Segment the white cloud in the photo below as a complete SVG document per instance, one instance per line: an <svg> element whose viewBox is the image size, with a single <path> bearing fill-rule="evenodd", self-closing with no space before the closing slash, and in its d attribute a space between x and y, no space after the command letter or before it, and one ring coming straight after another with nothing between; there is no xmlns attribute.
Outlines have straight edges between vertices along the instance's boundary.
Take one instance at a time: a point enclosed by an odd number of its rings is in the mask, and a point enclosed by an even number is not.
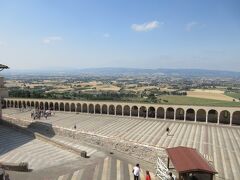
<svg viewBox="0 0 240 180"><path fill-rule="evenodd" d="M53 43L57 41L61 41L64 39L62 37L56 36L50 36L52 37L48 37L44 38L42 42L45 44L48 44Z"/></svg>
<svg viewBox="0 0 240 180"><path fill-rule="evenodd" d="M110 34L108 33L104 33L104 35L102 35L106 38L109 38L110 36Z"/></svg>
<svg viewBox="0 0 240 180"><path fill-rule="evenodd" d="M195 21L193 21L188 23L187 22L185 29L187 30L185 31L191 32L194 28L199 27L204 27L205 25Z"/></svg>
<svg viewBox="0 0 240 180"><path fill-rule="evenodd" d="M152 30L157 28L161 25L165 23L161 22L160 23L157 21L152 21L150 22L149 22L141 24L132 24L131 27L134 31L140 32L144 32Z"/></svg>

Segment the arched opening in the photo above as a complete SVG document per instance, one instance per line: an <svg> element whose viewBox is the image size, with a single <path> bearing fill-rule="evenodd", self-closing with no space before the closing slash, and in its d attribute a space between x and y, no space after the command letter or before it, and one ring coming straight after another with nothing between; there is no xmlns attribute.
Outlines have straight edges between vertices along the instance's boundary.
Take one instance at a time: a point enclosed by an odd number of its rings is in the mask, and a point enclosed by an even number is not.
<svg viewBox="0 0 240 180"><path fill-rule="evenodd" d="M27 102L23 101L22 106L24 108L26 108L26 103Z"/></svg>
<svg viewBox="0 0 240 180"><path fill-rule="evenodd" d="M21 108L22 108L22 102L20 100L18 103L18 107Z"/></svg>
<svg viewBox="0 0 240 180"><path fill-rule="evenodd" d="M166 119L174 119L174 109L172 107L168 107L170 108L167 108L166 115Z"/></svg>
<svg viewBox="0 0 240 180"><path fill-rule="evenodd" d="M15 103L15 108L18 108L18 102L16 100L15 102L14 105Z"/></svg>
<svg viewBox="0 0 240 180"><path fill-rule="evenodd" d="M139 110L139 116L145 118L146 118L146 107L145 106L141 106Z"/></svg>
<svg viewBox="0 0 240 180"><path fill-rule="evenodd" d="M75 104L73 103L71 103L71 112L75 112L76 108L75 110Z"/></svg>
<svg viewBox="0 0 240 180"><path fill-rule="evenodd" d="M14 101L11 101L11 107L14 107Z"/></svg>
<svg viewBox="0 0 240 180"><path fill-rule="evenodd" d="M35 108L38 109L40 108L39 102L35 102Z"/></svg>
<svg viewBox="0 0 240 180"><path fill-rule="evenodd" d="M76 110L77 112L81 112L81 104L79 103L77 103L77 109Z"/></svg>
<svg viewBox="0 0 240 180"><path fill-rule="evenodd" d="M60 104L60 111L64 111L64 103L62 101Z"/></svg>
<svg viewBox="0 0 240 180"><path fill-rule="evenodd" d="M95 105L91 104L89 106L89 113L94 114L94 106Z"/></svg>
<svg viewBox="0 0 240 180"><path fill-rule="evenodd" d="M27 107L29 108L31 106L29 101L27 101Z"/></svg>
<svg viewBox="0 0 240 180"><path fill-rule="evenodd" d="M65 111L69 111L70 110L69 103L65 103Z"/></svg>
<svg viewBox="0 0 240 180"><path fill-rule="evenodd" d="M222 111L221 110L220 116L219 123L224 124L230 124L230 112L226 110Z"/></svg>
<svg viewBox="0 0 240 180"><path fill-rule="evenodd" d="M50 110L53 110L54 108L53 102L50 102L49 106L50 104Z"/></svg>
<svg viewBox="0 0 240 180"><path fill-rule="evenodd" d="M115 106L114 105L110 105L109 108L109 114L111 115L115 115Z"/></svg>
<svg viewBox="0 0 240 180"><path fill-rule="evenodd" d="M9 108L10 106L10 101L8 99L7 104L5 100L3 100L3 107L5 107Z"/></svg>
<svg viewBox="0 0 240 180"><path fill-rule="evenodd" d="M155 118L155 108L153 107L149 107L148 110L148 117L151 118Z"/></svg>
<svg viewBox="0 0 240 180"><path fill-rule="evenodd" d="M7 101L5 100L1 100L1 105L2 107L0 108L4 108L2 109L7 108Z"/></svg>
<svg viewBox="0 0 240 180"><path fill-rule="evenodd" d="M130 107L127 105L125 105L124 108L124 116L130 116Z"/></svg>
<svg viewBox="0 0 240 180"><path fill-rule="evenodd" d="M88 112L87 109L87 104L85 102L82 107L82 112L87 113Z"/></svg>
<svg viewBox="0 0 240 180"><path fill-rule="evenodd" d="M218 112L217 111L212 109L213 110L209 110L208 115L208 122L215 123L217 123L218 117Z"/></svg>
<svg viewBox="0 0 240 180"><path fill-rule="evenodd" d="M240 125L240 111L235 111L232 116L232 125Z"/></svg>
<svg viewBox="0 0 240 180"><path fill-rule="evenodd" d="M138 107L136 106L132 106L131 111L131 116L138 116Z"/></svg>
<svg viewBox="0 0 240 180"><path fill-rule="evenodd" d="M40 110L43 110L44 108L44 103L42 102L40 102Z"/></svg>
<svg viewBox="0 0 240 180"><path fill-rule="evenodd" d="M194 110L190 108L191 109L187 109L186 114L186 120L189 121L195 121L195 111Z"/></svg>
<svg viewBox="0 0 240 180"><path fill-rule="evenodd" d="M206 111L203 109L199 109L197 112L197 121L200 122L206 122Z"/></svg>
<svg viewBox="0 0 240 180"><path fill-rule="evenodd" d="M34 105L34 101L31 102L31 107L34 108L35 106Z"/></svg>
<svg viewBox="0 0 240 180"><path fill-rule="evenodd" d="M176 120L184 120L184 109L180 108L179 107L176 111Z"/></svg>
<svg viewBox="0 0 240 180"><path fill-rule="evenodd" d="M59 106L58 102L55 102L55 111L59 111Z"/></svg>
<svg viewBox="0 0 240 180"><path fill-rule="evenodd" d="M121 105L117 105L116 108L116 115L122 115L122 106Z"/></svg>
<svg viewBox="0 0 240 180"><path fill-rule="evenodd" d="M95 114L100 114L101 113L101 109L99 108L102 107L98 104L96 104L95 107Z"/></svg>
<svg viewBox="0 0 240 180"><path fill-rule="evenodd" d="M45 102L45 110L48 110L49 108L48 102Z"/></svg>
<svg viewBox="0 0 240 180"><path fill-rule="evenodd" d="M107 105L105 103L102 107L102 114L108 114L107 110L108 112L107 108Z"/></svg>
<svg viewBox="0 0 240 180"><path fill-rule="evenodd" d="M157 118L162 119L164 119L164 112L165 114L164 108L160 107L157 109Z"/></svg>

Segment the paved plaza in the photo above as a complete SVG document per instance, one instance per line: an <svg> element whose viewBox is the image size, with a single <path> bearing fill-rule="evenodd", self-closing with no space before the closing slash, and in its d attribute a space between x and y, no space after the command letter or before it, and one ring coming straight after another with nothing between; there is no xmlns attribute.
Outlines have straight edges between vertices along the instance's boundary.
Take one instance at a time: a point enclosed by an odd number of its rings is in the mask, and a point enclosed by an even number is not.
<svg viewBox="0 0 240 180"><path fill-rule="evenodd" d="M183 146L192 147L198 149L207 159L213 163L215 168L219 173L216 179L238 179L240 176L240 127L232 127L225 125L208 124L204 123L176 122L168 120L161 120L137 118L113 116L109 115L95 115L84 113L79 113L79 114L68 112L55 112L55 115L47 119L43 118L41 121L49 123L55 126L73 129L74 125L76 125L77 131L97 134L95 135L105 136L113 138L141 144L145 144L156 147L161 147L166 148L170 147ZM22 112L18 109L3 109L3 116L11 116L20 119L31 120L30 111L24 111ZM167 126L171 129L170 136L167 136L166 131ZM107 161L110 159L106 159L103 161ZM81 174L81 171L77 172Z"/></svg>
<svg viewBox="0 0 240 180"><path fill-rule="evenodd" d="M96 149L79 144L73 140L67 138L56 136L55 139L70 146L88 151L91 158L87 159L81 158L80 156L47 143L40 140L34 139L24 134L0 125L0 162L16 163L23 162L29 162L29 168L32 169L32 172L25 173L9 171L10 177L13 180L33 180L31 179L40 180L78 180L82 179L95 180L110 180L114 179L125 180L133 179L132 174L133 163L131 163L123 157L108 154ZM144 180L145 167L142 168L141 176ZM153 172L152 174L153 178L154 179Z"/></svg>

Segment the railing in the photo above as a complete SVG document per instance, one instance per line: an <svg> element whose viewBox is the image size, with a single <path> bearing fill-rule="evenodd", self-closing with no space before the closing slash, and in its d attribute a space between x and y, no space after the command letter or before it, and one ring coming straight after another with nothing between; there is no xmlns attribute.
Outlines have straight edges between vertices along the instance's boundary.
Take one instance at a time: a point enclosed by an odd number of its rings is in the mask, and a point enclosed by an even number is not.
<svg viewBox="0 0 240 180"><path fill-rule="evenodd" d="M156 169L156 176L162 180L168 180L169 178L169 174L168 176L169 171L167 167L161 159L160 157L157 158Z"/></svg>

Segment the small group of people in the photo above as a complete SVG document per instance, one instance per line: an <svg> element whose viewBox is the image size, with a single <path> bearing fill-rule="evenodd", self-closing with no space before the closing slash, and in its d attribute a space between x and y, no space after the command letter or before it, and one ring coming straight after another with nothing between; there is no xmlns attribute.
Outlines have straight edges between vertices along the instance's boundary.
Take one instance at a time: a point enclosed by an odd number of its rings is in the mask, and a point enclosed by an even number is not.
<svg viewBox="0 0 240 180"><path fill-rule="evenodd" d="M141 169L140 171L140 165L138 164L136 164L136 167L135 165L132 171L134 179L135 180L140 180L139 177L140 177L140 173ZM149 171L146 171L146 180L151 180L151 177Z"/></svg>
<svg viewBox="0 0 240 180"><path fill-rule="evenodd" d="M133 169L132 171L134 178L134 180L140 180L140 177L139 179L141 170L140 167L140 165L138 164L136 164ZM148 170L146 171L145 180L151 180L151 177L149 171ZM173 176L172 172L169 172L168 180L175 180Z"/></svg>
<svg viewBox="0 0 240 180"><path fill-rule="evenodd" d="M132 171L134 178L134 180L140 180L139 177L140 177L140 173L141 169L140 171L140 165L138 164L136 164L136 167L135 165ZM151 177L149 171L146 171L146 180L151 180Z"/></svg>
<svg viewBox="0 0 240 180"><path fill-rule="evenodd" d="M41 117L44 117L46 119L50 116L54 115L54 113L50 110L43 110L35 109L35 110L31 112L31 119L32 117L35 121L35 119L39 119L40 121Z"/></svg>

